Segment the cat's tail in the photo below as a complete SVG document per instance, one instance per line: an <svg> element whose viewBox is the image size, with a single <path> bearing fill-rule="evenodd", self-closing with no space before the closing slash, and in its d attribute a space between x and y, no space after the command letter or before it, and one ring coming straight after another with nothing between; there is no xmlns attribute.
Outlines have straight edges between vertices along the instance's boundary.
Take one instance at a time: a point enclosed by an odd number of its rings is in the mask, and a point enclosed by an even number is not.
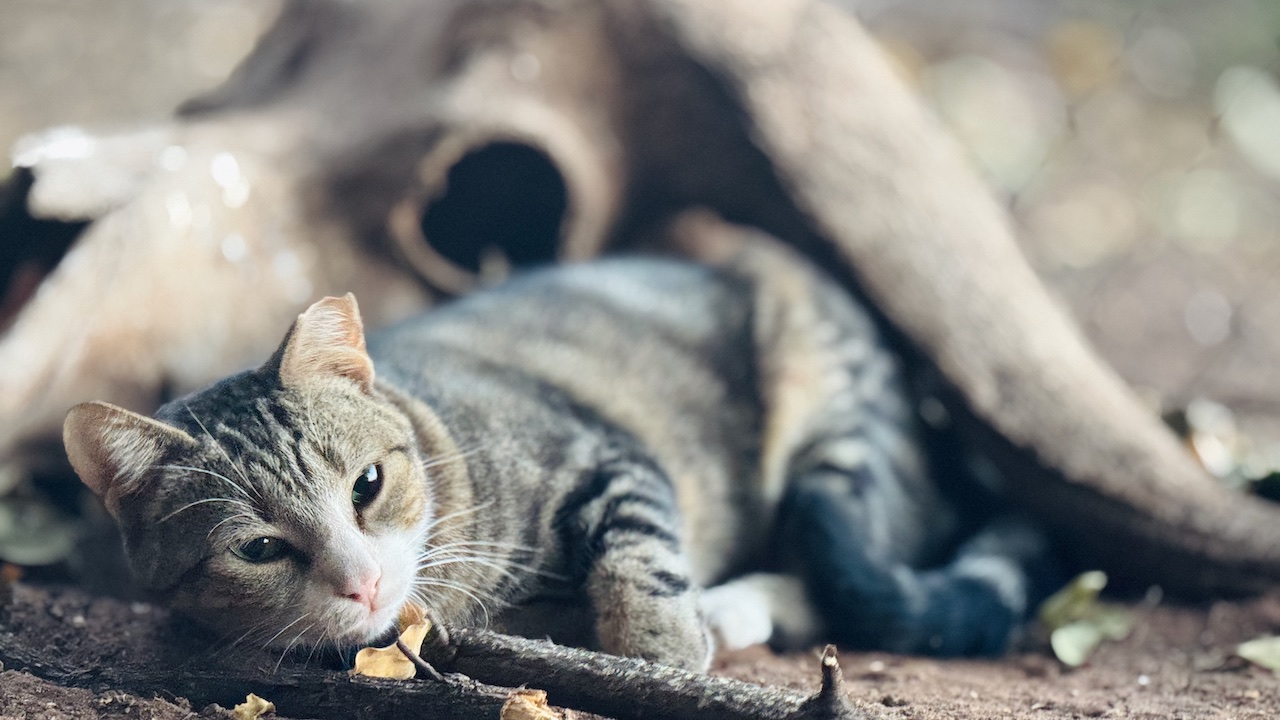
<svg viewBox="0 0 1280 720"><path fill-rule="evenodd" d="M1064 574L1050 554L1046 538L1038 529L1019 519L1007 516L989 524L967 541L947 565L921 570L876 556L849 526L839 500L826 496L821 487L794 485L788 498L789 534L803 552L805 584L812 601L822 614L831 639L854 648L943 656L997 655L1004 652L1018 635L1028 615L1064 580Z"/></svg>

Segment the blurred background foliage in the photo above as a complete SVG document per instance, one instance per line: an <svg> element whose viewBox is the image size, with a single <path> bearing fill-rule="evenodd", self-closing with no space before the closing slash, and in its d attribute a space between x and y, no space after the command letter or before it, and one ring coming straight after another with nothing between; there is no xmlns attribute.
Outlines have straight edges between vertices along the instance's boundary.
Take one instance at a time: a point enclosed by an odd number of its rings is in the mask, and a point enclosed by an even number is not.
<svg viewBox="0 0 1280 720"><path fill-rule="evenodd" d="M1159 409L1192 407L1177 419L1200 428L1199 451L1208 464L1232 457L1254 464L1253 475L1280 464L1274 441L1280 438L1280 129L1280 2L1257 0L834 0L861 16L1011 209L1029 258L1108 360ZM0 46L0 144L9 148L20 135L51 125L76 124L108 129L163 118L183 99L220 83L278 12L279 2L263 0L3 0ZM16 492L0 503L0 558L35 566L64 558L78 529L48 503Z"/></svg>

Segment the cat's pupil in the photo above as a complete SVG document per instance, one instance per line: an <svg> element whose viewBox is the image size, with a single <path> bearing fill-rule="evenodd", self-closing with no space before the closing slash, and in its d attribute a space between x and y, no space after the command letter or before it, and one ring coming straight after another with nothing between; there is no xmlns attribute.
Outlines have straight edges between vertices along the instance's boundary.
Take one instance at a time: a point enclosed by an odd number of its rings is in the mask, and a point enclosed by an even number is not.
<svg viewBox="0 0 1280 720"><path fill-rule="evenodd" d="M352 491L352 503L358 509L362 508L374 499L382 487L382 467L377 464L372 464L356 479Z"/></svg>
<svg viewBox="0 0 1280 720"><path fill-rule="evenodd" d="M243 544L234 550L235 554L243 559L252 563L265 563L282 557L289 548L288 544L279 538L265 537L260 537Z"/></svg>

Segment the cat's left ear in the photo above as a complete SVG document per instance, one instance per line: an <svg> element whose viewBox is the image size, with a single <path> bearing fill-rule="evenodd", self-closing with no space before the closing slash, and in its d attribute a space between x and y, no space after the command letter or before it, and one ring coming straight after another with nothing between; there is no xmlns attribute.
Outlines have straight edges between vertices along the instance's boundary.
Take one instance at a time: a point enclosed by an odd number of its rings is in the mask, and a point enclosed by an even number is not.
<svg viewBox="0 0 1280 720"><path fill-rule="evenodd" d="M373 364L366 350L363 327L355 297L350 292L342 297L327 297L315 303L299 316L278 351L264 369L274 370L285 387L297 388L318 377L340 377L353 381L365 392L371 391L374 378Z"/></svg>

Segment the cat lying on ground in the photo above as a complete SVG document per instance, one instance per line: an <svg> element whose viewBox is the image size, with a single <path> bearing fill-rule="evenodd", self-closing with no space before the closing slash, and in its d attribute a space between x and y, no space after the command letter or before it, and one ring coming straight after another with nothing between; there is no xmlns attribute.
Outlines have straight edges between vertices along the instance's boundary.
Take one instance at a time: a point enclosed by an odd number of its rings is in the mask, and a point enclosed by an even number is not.
<svg viewBox="0 0 1280 720"><path fill-rule="evenodd" d="M999 510L954 468L931 466L897 360L881 340L869 314L832 282L784 250L759 247L716 269L663 259L618 259L536 271L371 336L367 349L354 296L322 299L300 316L270 361L159 408L155 420L103 403L83 403L69 412L63 434L76 472L118 519L136 576L177 609L231 637L278 646L365 644L386 634L406 603L418 603L444 625L483 622L509 608L558 601L587 608L588 642L605 651L703 670L715 644L738 646L767 640L794 645L826 638L852 646L944 655L1000 653L1050 583L1045 543L1035 528Z"/></svg>

